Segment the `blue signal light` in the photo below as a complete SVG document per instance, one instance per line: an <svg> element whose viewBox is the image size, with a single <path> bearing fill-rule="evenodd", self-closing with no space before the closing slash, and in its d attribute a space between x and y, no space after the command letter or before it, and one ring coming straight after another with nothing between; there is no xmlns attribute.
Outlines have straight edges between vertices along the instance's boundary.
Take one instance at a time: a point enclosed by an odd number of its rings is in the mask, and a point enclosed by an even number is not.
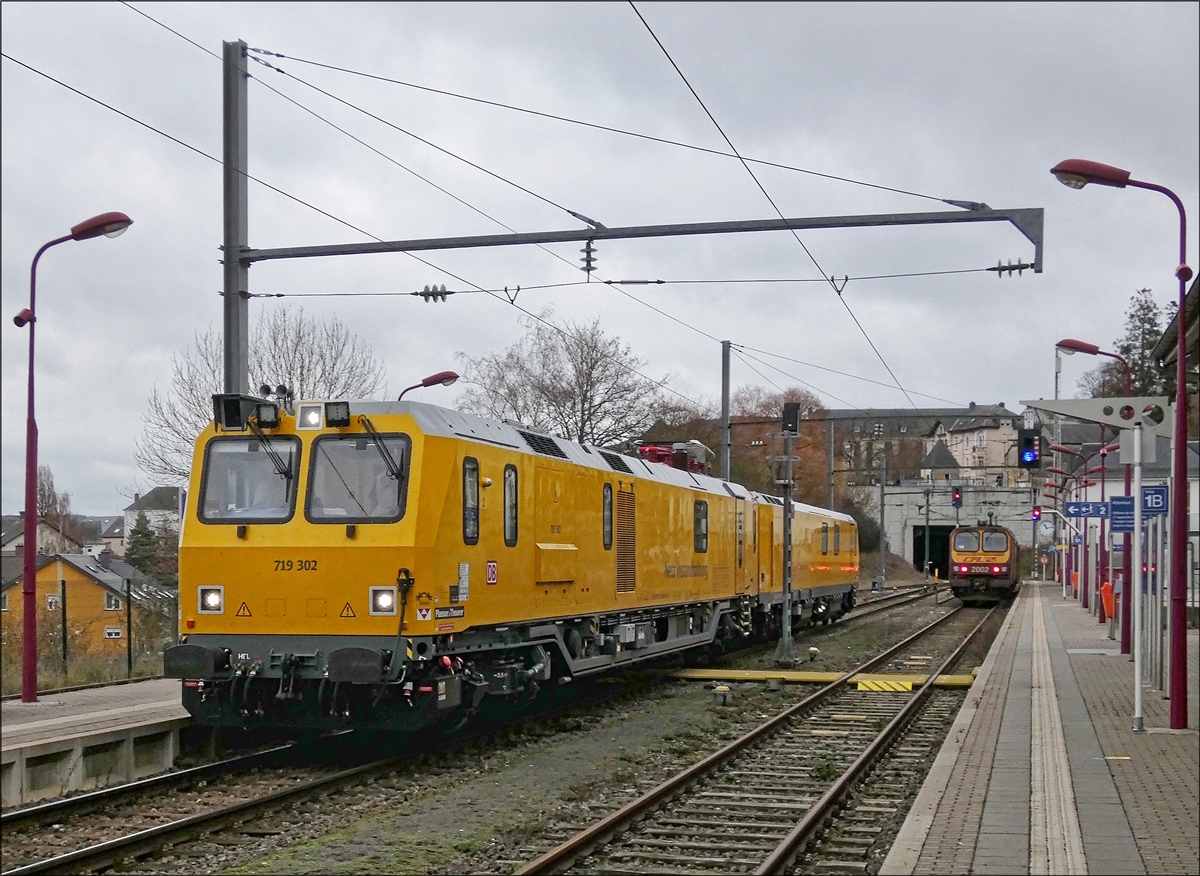
<svg viewBox="0 0 1200 876"><path fill-rule="evenodd" d="M1026 450L1021 453L1022 462L1027 463L1034 463L1038 458L1038 453L1033 450Z"/></svg>

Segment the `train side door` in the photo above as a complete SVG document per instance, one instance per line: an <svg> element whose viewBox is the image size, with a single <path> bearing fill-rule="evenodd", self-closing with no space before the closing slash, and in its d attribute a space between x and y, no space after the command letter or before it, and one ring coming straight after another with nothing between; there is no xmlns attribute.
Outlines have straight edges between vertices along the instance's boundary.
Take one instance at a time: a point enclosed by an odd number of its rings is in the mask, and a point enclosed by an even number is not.
<svg viewBox="0 0 1200 876"><path fill-rule="evenodd" d="M757 593L757 565L754 547L754 539L756 532L754 513L755 507L753 503L739 497L735 501L736 567L735 580L737 593Z"/></svg>
<svg viewBox="0 0 1200 876"><path fill-rule="evenodd" d="M758 504L757 525L758 531L757 542L759 593L775 590L775 540L774 536L775 526L775 506L769 503Z"/></svg>
<svg viewBox="0 0 1200 876"><path fill-rule="evenodd" d="M535 524L534 573L535 603L540 610L568 609L575 604L575 583L578 570L578 545L576 541L576 512L573 494L568 491L568 485L574 486L566 473L538 465L535 471L534 512Z"/></svg>

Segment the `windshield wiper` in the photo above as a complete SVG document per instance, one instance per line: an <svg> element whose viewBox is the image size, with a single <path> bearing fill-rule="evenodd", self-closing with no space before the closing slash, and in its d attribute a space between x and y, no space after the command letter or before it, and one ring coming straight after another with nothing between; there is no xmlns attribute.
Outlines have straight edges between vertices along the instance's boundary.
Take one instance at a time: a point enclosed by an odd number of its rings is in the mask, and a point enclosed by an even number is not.
<svg viewBox="0 0 1200 876"><path fill-rule="evenodd" d="M369 419L364 415L359 415L359 422L375 442L376 447L385 465L389 477L399 481L401 476L401 471L384 442Z"/></svg>
<svg viewBox="0 0 1200 876"><path fill-rule="evenodd" d="M290 468L274 448L269 439L261 430L254 420L248 419L247 424L250 429L270 458L277 474L287 481L291 479L292 475Z"/></svg>

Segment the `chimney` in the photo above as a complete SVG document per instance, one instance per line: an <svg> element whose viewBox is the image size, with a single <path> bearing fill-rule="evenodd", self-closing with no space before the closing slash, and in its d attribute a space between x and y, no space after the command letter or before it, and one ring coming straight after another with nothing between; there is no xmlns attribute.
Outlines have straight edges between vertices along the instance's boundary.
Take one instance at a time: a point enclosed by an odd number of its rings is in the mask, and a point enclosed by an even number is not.
<svg viewBox="0 0 1200 876"><path fill-rule="evenodd" d="M111 561L114 555L112 551L106 546L96 557L101 568L106 570L110 569Z"/></svg>
<svg viewBox="0 0 1200 876"><path fill-rule="evenodd" d="M133 499L134 504L138 503L140 499L140 494L136 492L135 493ZM974 405L974 403L972 403L972 408Z"/></svg>
<svg viewBox="0 0 1200 876"><path fill-rule="evenodd" d="M969 404L969 409L973 409L976 407L976 403L972 400Z"/></svg>

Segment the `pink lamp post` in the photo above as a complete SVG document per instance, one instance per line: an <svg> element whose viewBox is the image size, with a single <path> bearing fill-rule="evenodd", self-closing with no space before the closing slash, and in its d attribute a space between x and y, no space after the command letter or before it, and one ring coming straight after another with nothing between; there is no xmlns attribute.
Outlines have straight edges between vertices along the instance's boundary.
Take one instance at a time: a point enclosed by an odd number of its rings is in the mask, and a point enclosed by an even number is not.
<svg viewBox="0 0 1200 876"><path fill-rule="evenodd" d="M39 259L48 248L72 240L85 240L100 236L119 237L133 222L124 213L110 212L95 216L73 227L69 234L47 242L36 253L32 263L29 307L21 310L13 319L18 328L28 326L29 332L26 467L22 593L23 597L22 702L37 701L37 626L36 607L37 503L37 447L38 435L35 417L34 370L34 330L36 319L36 271Z"/></svg>
<svg viewBox="0 0 1200 876"><path fill-rule="evenodd" d="M1186 325L1186 283L1194 274L1186 263L1186 215L1184 206L1178 196L1168 188L1156 184L1132 179L1130 172L1097 162L1079 159L1069 159L1058 163L1051 171L1059 181L1071 188L1080 189L1090 183L1118 188L1133 187L1157 192L1170 198L1177 208L1180 220L1179 259L1175 274L1179 282L1176 378L1176 394L1170 535L1171 554L1170 575L1170 729L1185 729L1187 725L1186 588L1186 560L1188 493L1187 472L1187 442Z"/></svg>
<svg viewBox="0 0 1200 876"><path fill-rule="evenodd" d="M1100 350L1096 345L1074 339L1063 339L1055 345L1061 352L1071 355L1078 352L1087 355L1099 355L1115 359L1123 366L1125 377L1125 397L1133 397L1131 369L1127 360L1118 354ZM1121 654L1129 654L1131 647L1131 633L1132 601L1127 594L1121 601ZM1131 534L1126 532L1123 539L1122 561L1122 575L1123 589L1131 586L1132 577ZM1132 474L1132 464L1126 464L1124 474L1125 496L1131 496Z"/></svg>
<svg viewBox="0 0 1200 876"><path fill-rule="evenodd" d="M451 385L457 381L459 376L456 372L450 371L442 371L426 377L418 383L404 389L399 395L398 400L402 400L403 396L412 389L428 387L439 384L446 386Z"/></svg>

